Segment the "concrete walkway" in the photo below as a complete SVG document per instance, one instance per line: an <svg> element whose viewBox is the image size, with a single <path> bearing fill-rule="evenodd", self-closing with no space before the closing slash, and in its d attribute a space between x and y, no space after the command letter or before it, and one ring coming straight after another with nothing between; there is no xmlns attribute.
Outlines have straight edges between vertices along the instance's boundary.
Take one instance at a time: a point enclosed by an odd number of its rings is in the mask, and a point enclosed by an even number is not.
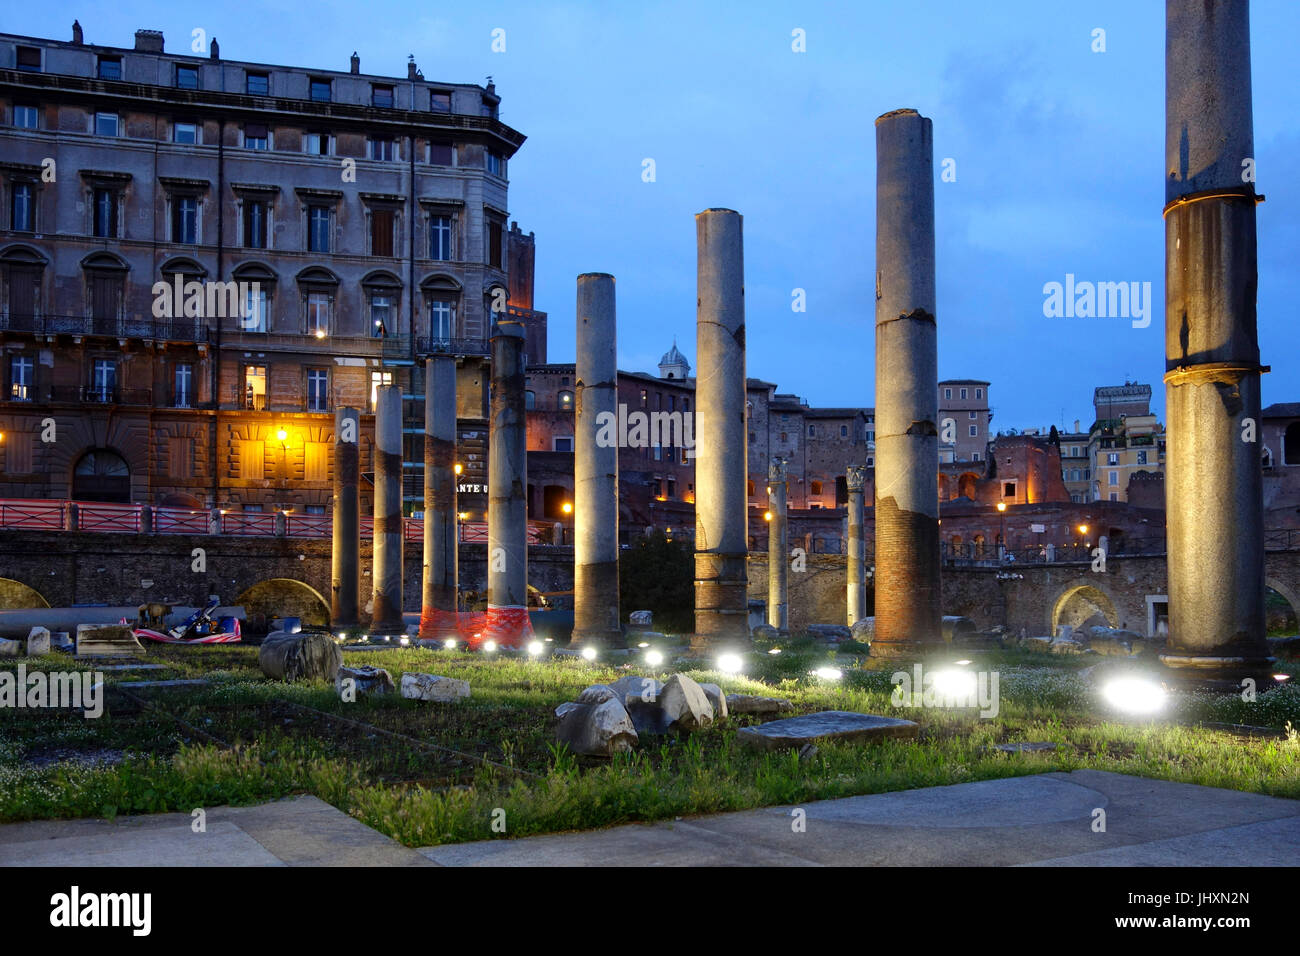
<svg viewBox="0 0 1300 956"><path fill-rule="evenodd" d="M1293 866L1300 855L1300 801L1088 770L1080 770L808 803L803 805L805 830L795 833L792 807L771 808L649 825L629 825L585 833L480 842L422 849L428 859L447 866L667 866L775 865L779 866L980 865L1119 866ZM1105 832L1093 831L1096 810L1104 811Z"/></svg>
<svg viewBox="0 0 1300 956"><path fill-rule="evenodd" d="M102 820L46 821L0 826L0 866L432 865L463 866L959 865L1186 866L1293 865L1300 856L1300 801L1086 770L1080 770L808 803L800 807L804 828L797 832L791 806L562 835L494 840L411 851L314 797L302 796L253 807L209 809L204 833L193 833L190 814L166 814ZM1104 812L1105 832L1093 831L1099 810Z"/></svg>

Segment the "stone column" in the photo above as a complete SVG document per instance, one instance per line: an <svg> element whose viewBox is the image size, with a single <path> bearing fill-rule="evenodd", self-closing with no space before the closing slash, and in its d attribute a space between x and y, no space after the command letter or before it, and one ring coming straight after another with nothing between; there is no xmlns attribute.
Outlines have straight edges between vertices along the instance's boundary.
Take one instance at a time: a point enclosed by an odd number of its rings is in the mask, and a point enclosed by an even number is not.
<svg viewBox="0 0 1300 956"><path fill-rule="evenodd" d="M1264 612L1265 603L1260 418L1260 359L1256 330L1256 196L1253 179L1254 157L1248 3L1244 0L1198 3L1168 0L1166 42L1166 364L1167 438L1166 475L1169 615L1168 648L1162 658L1178 677L1238 690L1243 677L1265 680L1269 674Z"/></svg>
<svg viewBox="0 0 1300 956"><path fill-rule="evenodd" d="M373 554L373 598L371 632L381 634L394 634L403 631L403 556L402 475L402 402L400 385L378 386L375 414Z"/></svg>
<svg viewBox="0 0 1300 956"><path fill-rule="evenodd" d="M505 647L520 647L532 633L527 614L527 579L526 420L524 404L524 361L525 333L521 322L504 318L495 324L491 342L488 543L488 612L481 636Z"/></svg>
<svg viewBox="0 0 1300 956"><path fill-rule="evenodd" d="M425 377L424 499L422 605L419 638L433 640L457 635L458 563L457 479L455 473L457 415L456 396L456 358L442 353L426 358Z"/></svg>
<svg viewBox="0 0 1300 956"><path fill-rule="evenodd" d="M876 121L877 169L876 315L875 593L876 605L873 656L905 656L941 642L938 507L937 370L933 153L932 122L911 109L882 114Z"/></svg>
<svg viewBox="0 0 1300 956"><path fill-rule="evenodd" d="M748 551L746 374L742 218L736 211L710 208L697 215L697 366L695 408L696 539L695 544L695 633L692 639L691 653L702 654L722 649L749 646L746 560Z"/></svg>
<svg viewBox="0 0 1300 956"><path fill-rule="evenodd" d="M573 646L624 647L620 623L619 588L618 431L605 423L618 420L615 277L605 274L583 274L577 278L576 393L574 456L574 558L575 562Z"/></svg>
<svg viewBox="0 0 1300 956"><path fill-rule="evenodd" d="M770 518L768 529L768 596L767 623L782 632L788 632L788 596L789 550L787 508L787 462L779 458L772 461L769 468L768 495Z"/></svg>
<svg viewBox="0 0 1300 956"><path fill-rule="evenodd" d="M359 627L359 497L358 490L360 434L360 412L355 407L338 407L335 412L333 477L334 485L332 525L331 582L331 625L336 628Z"/></svg>
<svg viewBox="0 0 1300 956"><path fill-rule="evenodd" d="M864 491L866 466L852 466L847 469L846 481L848 494L847 569L847 625L851 627L866 615L866 557L864 527Z"/></svg>

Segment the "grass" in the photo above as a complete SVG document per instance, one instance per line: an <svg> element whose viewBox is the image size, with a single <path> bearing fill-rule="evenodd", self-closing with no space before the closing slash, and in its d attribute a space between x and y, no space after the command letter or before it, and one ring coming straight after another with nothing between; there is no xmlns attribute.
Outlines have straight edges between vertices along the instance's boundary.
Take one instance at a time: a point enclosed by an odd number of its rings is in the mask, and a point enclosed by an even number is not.
<svg viewBox="0 0 1300 956"><path fill-rule="evenodd" d="M347 663L385 666L397 680L402 671L430 671L471 681L473 697L453 705L428 705L391 697L344 703L325 683L288 685L263 679L252 647L151 648L148 659L167 668L130 675L144 680L206 677L208 688L150 695L159 711L114 694L99 720L59 711L0 710L0 821L171 811L253 802L309 791L411 847L501 836L492 826L504 810L505 834L518 836L1035 773L1092 768L1300 799L1300 734L1282 735L1288 723L1300 727L1300 688L1283 687L1247 701L1238 696L1183 694L1161 720L1119 720L1102 710L1078 672L1096 657L1049 657L1018 651L971 653L972 667L1000 675L1000 710L985 720L975 710L893 707L891 673L858 654L838 655L808 641L793 641L777 656L755 651L745 677L688 669L691 676L735 692L785 697L799 714L834 708L904 717L922 724L921 739L864 745L822 745L809 759L790 753L757 753L738 745L736 729L757 719L738 716L686 737L646 738L636 752L607 761L575 757L553 743L553 708L585 688L643 668L595 665L572 659L537 661L411 649L347 652ZM1280 733L1261 737L1196 725L1201 721L1268 726ZM993 745L1019 741L1053 741L1055 751L1007 754ZM810 676L810 670L833 659L845 676L835 683ZM85 764L64 759L73 754L108 754L116 763ZM53 656L39 663L53 670L81 666Z"/></svg>

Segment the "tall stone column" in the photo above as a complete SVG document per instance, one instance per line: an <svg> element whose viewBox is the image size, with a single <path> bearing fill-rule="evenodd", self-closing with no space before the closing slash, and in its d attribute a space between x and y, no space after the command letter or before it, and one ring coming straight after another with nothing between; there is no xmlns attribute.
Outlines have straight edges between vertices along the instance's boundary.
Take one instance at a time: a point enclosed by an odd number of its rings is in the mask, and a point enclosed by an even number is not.
<svg viewBox="0 0 1300 956"><path fill-rule="evenodd" d="M768 624L782 632L788 632L788 595L789 547L787 505L787 464L785 459L773 459L769 466L768 495L770 518L768 532L768 599L767 616Z"/></svg>
<svg viewBox="0 0 1300 956"><path fill-rule="evenodd" d="M847 549L847 593L846 597L847 625L851 627L866 615L866 557L864 527L864 504L865 466L850 466L847 471L846 481L848 494Z"/></svg>
<svg viewBox="0 0 1300 956"><path fill-rule="evenodd" d="M618 439L607 427L601 443L601 415L618 420L615 284L614 276L590 273L577 277L575 456L574 463L574 558L575 562L573 646L624 647L620 624L619 583Z"/></svg>
<svg viewBox="0 0 1300 956"><path fill-rule="evenodd" d="M332 525L331 580L331 625L336 628L356 627L360 625L359 608L359 490L360 411L353 407L338 407L335 412L333 478L334 485Z"/></svg>
<svg viewBox="0 0 1300 956"><path fill-rule="evenodd" d="M876 366L875 541L876 618L872 654L878 656L905 656L942 642L938 508L938 420L933 153L932 123L914 110L902 108L877 118Z"/></svg>
<svg viewBox="0 0 1300 956"><path fill-rule="evenodd" d="M373 579L372 633L399 634L403 629L403 550L402 485L402 405L400 385L378 386L375 414L373 555L372 567Z"/></svg>
<svg viewBox="0 0 1300 956"><path fill-rule="evenodd" d="M490 416L489 433L488 586L488 609L481 640L493 640L501 647L520 647L532 633L527 613L527 579L526 420L524 402L525 369L524 364L525 333L521 322L504 318L495 324L491 342Z"/></svg>
<svg viewBox="0 0 1300 956"><path fill-rule="evenodd" d="M1197 3L1168 0L1166 42L1166 393L1168 421L1166 467L1169 639L1164 661L1180 678L1238 689L1243 678L1267 679L1261 454L1259 441L1261 368L1257 336L1256 194L1251 170L1254 160L1248 2L1243 0Z"/></svg>
<svg viewBox="0 0 1300 956"><path fill-rule="evenodd" d="M748 550L746 374L742 216L727 209L709 209L697 215L697 351L695 456L696 512L695 569L695 629L691 651L700 654L724 648L739 648L749 644L746 559Z"/></svg>
<svg viewBox="0 0 1300 956"><path fill-rule="evenodd" d="M422 640L457 636L458 562L457 480L455 473L457 415L456 396L456 357L446 354L438 354L425 359L425 382L424 497L422 607L419 636Z"/></svg>

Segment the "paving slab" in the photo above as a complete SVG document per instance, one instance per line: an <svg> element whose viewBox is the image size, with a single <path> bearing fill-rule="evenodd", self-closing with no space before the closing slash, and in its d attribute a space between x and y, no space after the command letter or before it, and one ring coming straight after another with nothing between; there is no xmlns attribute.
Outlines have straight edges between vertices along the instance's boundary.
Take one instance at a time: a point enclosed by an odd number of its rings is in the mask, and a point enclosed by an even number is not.
<svg viewBox="0 0 1300 956"><path fill-rule="evenodd" d="M1070 773L1049 773L768 808L648 825L637 824L583 833L425 848L419 851L437 863L450 866L535 865L692 865L971 866L1044 864L1074 866L1149 865L1294 865L1296 845L1300 844L1300 801L1083 769ZM1105 831L1093 829L1104 813Z"/></svg>
<svg viewBox="0 0 1300 956"><path fill-rule="evenodd" d="M206 832L194 833L191 813L175 813L119 817L112 821L93 819L30 822L0 826L0 866L244 866L429 865L427 859L313 796L300 796L251 807L219 807L206 810Z"/></svg>
<svg viewBox="0 0 1300 956"><path fill-rule="evenodd" d="M824 740L859 742L879 739L916 736L919 732L919 725L912 721L854 712L836 711L824 711L807 715L777 720L741 728L737 735L738 741L749 746L767 750L794 748Z"/></svg>

